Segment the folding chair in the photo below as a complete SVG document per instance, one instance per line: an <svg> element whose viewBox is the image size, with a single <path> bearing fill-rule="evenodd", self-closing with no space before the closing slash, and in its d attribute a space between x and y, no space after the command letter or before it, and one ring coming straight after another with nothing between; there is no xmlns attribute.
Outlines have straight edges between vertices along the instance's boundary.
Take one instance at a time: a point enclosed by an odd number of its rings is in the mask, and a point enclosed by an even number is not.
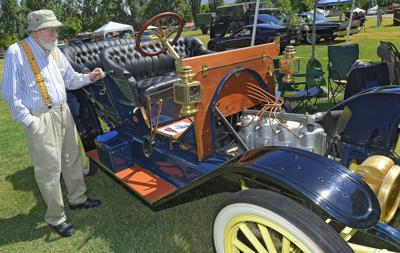
<svg viewBox="0 0 400 253"><path fill-rule="evenodd" d="M347 83L347 75L349 71L354 63L359 57L359 44L347 44L349 45L329 46L328 47L328 101L332 100L336 103L335 97L344 91L345 87ZM337 84L334 88L332 81Z"/></svg>
<svg viewBox="0 0 400 253"><path fill-rule="evenodd" d="M353 66L349 72L347 80L347 84L344 93L344 100L364 90L375 87L382 86L390 85L390 79L388 66L386 62L363 62L359 59Z"/></svg>
<svg viewBox="0 0 400 253"><path fill-rule="evenodd" d="M388 66L389 70L390 80L391 84L396 85L400 85L400 53L398 50L395 45L390 42L384 41L380 41L380 45L377 49L377 53L379 57L380 57L382 62L386 62Z"/></svg>
<svg viewBox="0 0 400 253"><path fill-rule="evenodd" d="M284 83L283 80L284 75L279 70L279 59L274 59L275 72L275 76L278 87L277 95L283 97L285 102L283 106L287 112L297 112L302 109L311 106L311 111L316 111L316 105L318 98L322 96L323 92L323 87L325 84L324 72L323 72L321 63L316 59L310 59L306 67L306 72L304 73L295 74L295 78L304 78L304 81L301 81L293 83Z"/></svg>

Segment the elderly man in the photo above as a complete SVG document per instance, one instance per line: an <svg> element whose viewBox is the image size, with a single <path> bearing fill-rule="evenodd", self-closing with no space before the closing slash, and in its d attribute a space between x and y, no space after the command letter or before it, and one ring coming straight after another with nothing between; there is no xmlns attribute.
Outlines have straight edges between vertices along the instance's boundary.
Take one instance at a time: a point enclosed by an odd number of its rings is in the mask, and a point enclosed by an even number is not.
<svg viewBox="0 0 400 253"><path fill-rule="evenodd" d="M25 39L12 45L8 49L5 57L3 79L3 96L8 103L12 118L24 124L29 150L34 167L34 174L38 187L47 206L47 211L45 215L45 221L61 236L71 236L75 231L72 225L68 223L65 214L60 182L60 177L62 174L68 193L69 206L73 210L84 208L92 208L100 205L100 200L90 198L85 195L86 187L82 172L82 162L78 146L76 128L69 108L66 102L66 89L78 89L104 77L104 73L99 67L88 74L80 74L75 72L61 51L57 47L58 29L62 24L56 18L53 12L49 10L40 10L29 13L28 18L30 35Z"/></svg>

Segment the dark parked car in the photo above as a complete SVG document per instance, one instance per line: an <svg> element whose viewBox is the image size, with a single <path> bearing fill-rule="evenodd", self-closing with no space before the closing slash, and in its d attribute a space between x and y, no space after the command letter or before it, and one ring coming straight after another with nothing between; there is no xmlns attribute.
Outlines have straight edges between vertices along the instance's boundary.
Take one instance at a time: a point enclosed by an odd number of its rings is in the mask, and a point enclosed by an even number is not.
<svg viewBox="0 0 400 253"><path fill-rule="evenodd" d="M257 27L255 43L257 45L267 43L274 41L274 37L280 36L280 46L282 50L286 45L293 44L293 45L298 44L301 40L302 36L300 30L291 30L284 26L279 25L275 24L258 24ZM223 51L231 49L246 47L251 45L251 40L253 28L252 24L243 27L236 32L230 35L216 37L210 40L208 44L208 49L215 51Z"/></svg>
<svg viewBox="0 0 400 253"><path fill-rule="evenodd" d="M321 14L316 14L316 43L323 39L327 41L331 41L338 37L342 37L346 35L347 31L348 21L342 22L333 22L328 20L328 18ZM304 13L295 16L303 21L300 25L303 35L305 42L311 44L312 40L311 36L312 32L313 14L311 13ZM350 35L358 33L360 24L358 20L353 21L351 26ZM289 24L294 16L288 16L284 21L285 24Z"/></svg>

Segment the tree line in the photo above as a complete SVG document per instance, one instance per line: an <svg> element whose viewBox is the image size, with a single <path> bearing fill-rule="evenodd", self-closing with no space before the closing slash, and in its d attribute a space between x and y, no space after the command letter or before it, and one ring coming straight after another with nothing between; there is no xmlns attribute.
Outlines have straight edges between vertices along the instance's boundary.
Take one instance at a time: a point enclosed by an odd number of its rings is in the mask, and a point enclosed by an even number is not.
<svg viewBox="0 0 400 253"><path fill-rule="evenodd" d="M137 29L149 18L156 14L167 11L175 12L181 15L185 21L191 21L195 22L195 15L202 12L207 12L214 11L219 6L224 4L224 0L208 0L207 4L201 4L201 0L0 0L0 49L4 49L11 44L26 36L27 20L27 16L29 12L40 9L49 9L53 10L58 19L64 24L60 32L60 37L73 38L77 33L93 31L109 21L119 22L132 25ZM274 0L276 6L281 8L288 12L298 12L309 10L313 4L315 0ZM378 0L378 3L388 5L395 0ZM251 2L247 1L237 0L236 2ZM368 3L368 0L358 0L360 1Z"/></svg>

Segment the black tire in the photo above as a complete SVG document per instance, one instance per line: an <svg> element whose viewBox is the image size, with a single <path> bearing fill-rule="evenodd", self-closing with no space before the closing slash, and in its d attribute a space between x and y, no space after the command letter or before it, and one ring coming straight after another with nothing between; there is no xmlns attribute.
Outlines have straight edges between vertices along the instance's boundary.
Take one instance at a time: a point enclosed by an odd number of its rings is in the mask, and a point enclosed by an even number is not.
<svg viewBox="0 0 400 253"><path fill-rule="evenodd" d="M336 36L327 36L329 37L324 37L324 40L328 42L331 42L335 40L336 38Z"/></svg>
<svg viewBox="0 0 400 253"><path fill-rule="evenodd" d="M227 29L227 33L233 33L239 30L240 28L240 24L237 22L233 22L231 23L230 23Z"/></svg>
<svg viewBox="0 0 400 253"><path fill-rule="evenodd" d="M312 33L306 33L304 39L307 44L312 44ZM315 41L317 43L321 42L320 41L320 37L317 35L316 34Z"/></svg>
<svg viewBox="0 0 400 253"><path fill-rule="evenodd" d="M200 28L202 32L203 36L204 35L208 33L208 27L202 26Z"/></svg>
<svg viewBox="0 0 400 253"><path fill-rule="evenodd" d="M217 47L215 43L211 42L209 42L207 46L207 49L213 51L217 52L215 51L217 51Z"/></svg>
<svg viewBox="0 0 400 253"><path fill-rule="evenodd" d="M301 44L302 43L303 35L300 33L299 33L296 39L295 45L297 46Z"/></svg>
<svg viewBox="0 0 400 253"><path fill-rule="evenodd" d="M251 189L232 194L223 204L219 210L214 220L214 228L213 233L215 249L217 253L224 253L229 250L236 249L234 245L229 239L231 235L236 233L235 238L248 247L254 250L255 248L241 231L243 224L246 227L252 228L251 232L259 241L261 246L267 251L266 246L262 245L261 240L267 237L261 237L262 232L259 225L264 226L271 231L274 238L273 243L275 246L280 237L284 243L283 235L277 230L287 231L288 239L295 238L295 245L292 240L289 245L302 247L309 252L339 253L352 253L353 251L346 242L342 239L338 233L318 216L300 204L280 194L264 190L255 189ZM273 224L269 226L260 223ZM241 226L238 230L236 226ZM257 222L250 220L255 219Z"/></svg>

